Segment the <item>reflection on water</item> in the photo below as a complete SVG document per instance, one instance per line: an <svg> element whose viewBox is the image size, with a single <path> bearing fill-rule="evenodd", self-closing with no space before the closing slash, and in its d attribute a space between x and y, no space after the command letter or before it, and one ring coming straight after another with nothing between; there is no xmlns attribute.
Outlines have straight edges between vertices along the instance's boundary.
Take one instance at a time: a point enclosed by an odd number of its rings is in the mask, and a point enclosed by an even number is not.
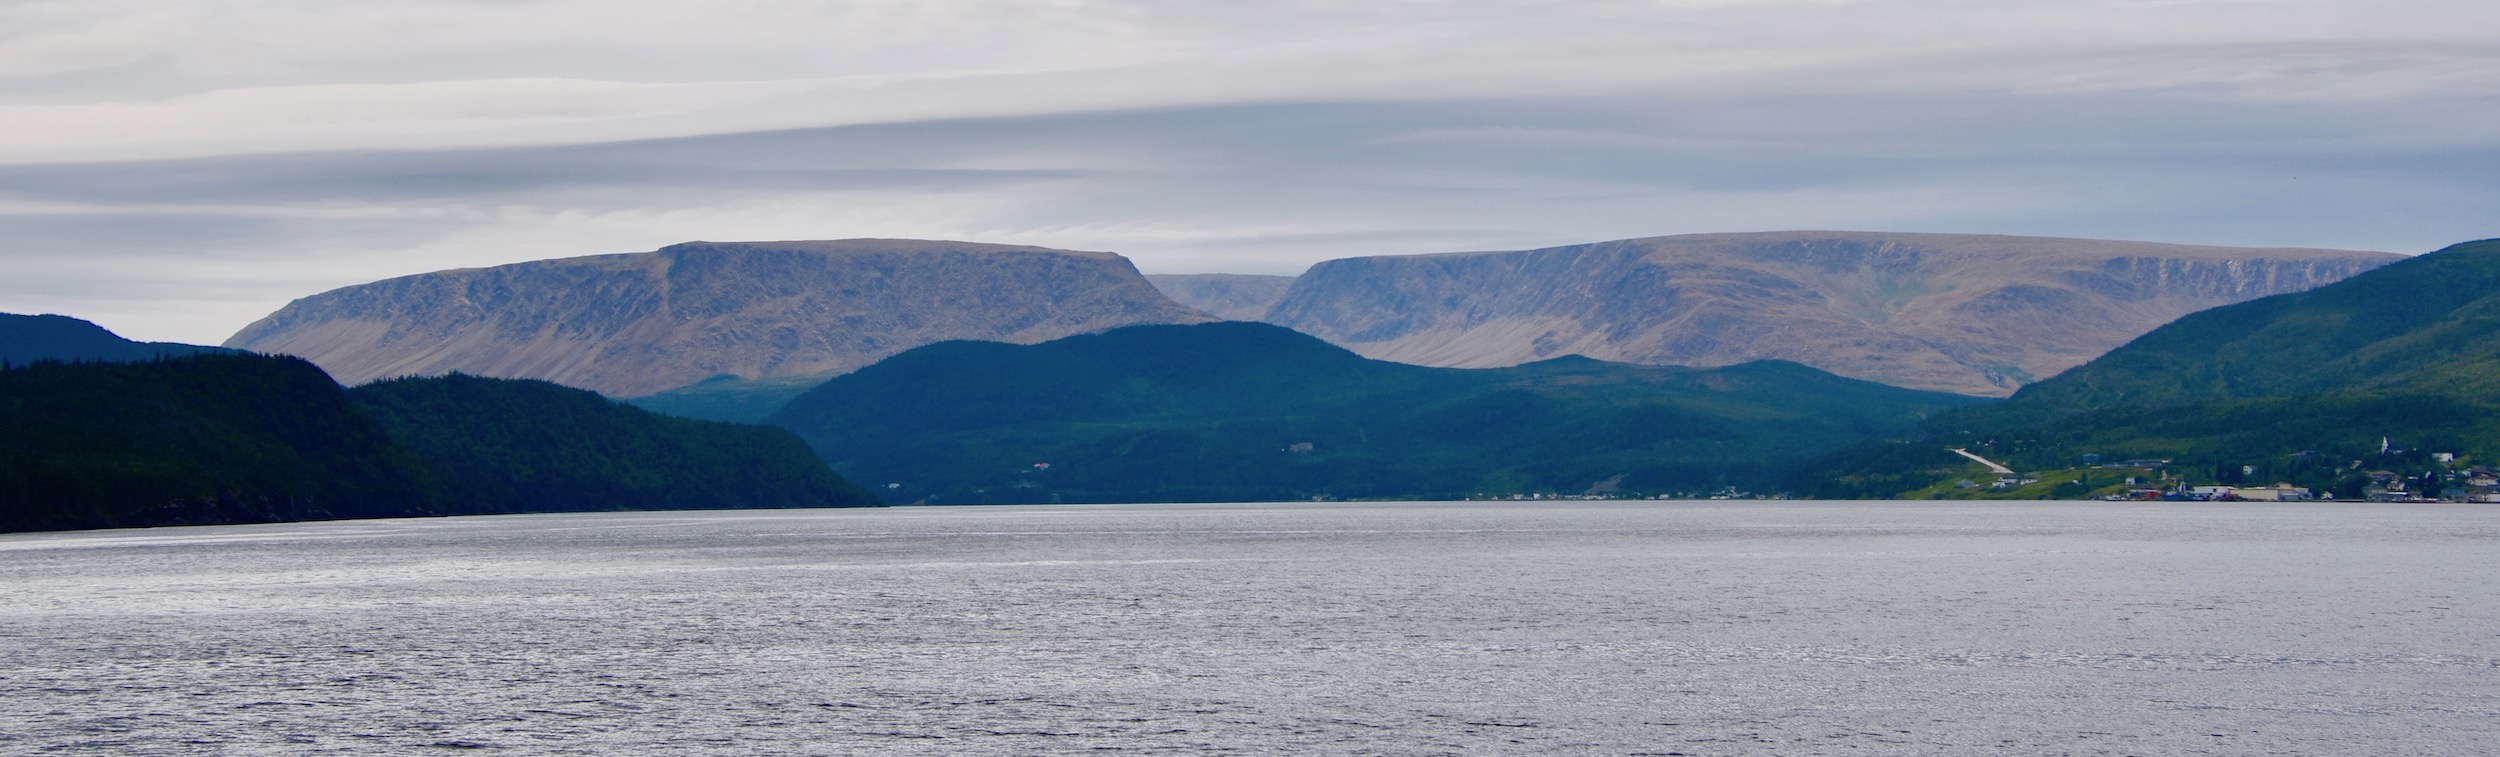
<svg viewBox="0 0 2500 757"><path fill-rule="evenodd" d="M529 752L638 753L1018 754L1086 752L1792 754L2474 753L2491 748L2500 717L2500 509L2468 506L1742 503L1543 503L975 508L516 516L0 536L0 752L320 752L435 745Z"/></svg>

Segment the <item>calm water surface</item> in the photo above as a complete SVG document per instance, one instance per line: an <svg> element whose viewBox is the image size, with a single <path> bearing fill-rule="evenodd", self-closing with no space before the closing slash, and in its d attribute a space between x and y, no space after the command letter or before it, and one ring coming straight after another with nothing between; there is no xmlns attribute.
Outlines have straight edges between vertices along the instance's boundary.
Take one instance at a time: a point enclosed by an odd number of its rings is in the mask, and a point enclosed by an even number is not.
<svg viewBox="0 0 2500 757"><path fill-rule="evenodd" d="M2500 740L2500 508L2474 506L1740 503L1576 503L1053 507L516 516L0 536L0 753L359 753L427 746L529 753L820 754L1294 753L1299 754L2492 754Z"/></svg>

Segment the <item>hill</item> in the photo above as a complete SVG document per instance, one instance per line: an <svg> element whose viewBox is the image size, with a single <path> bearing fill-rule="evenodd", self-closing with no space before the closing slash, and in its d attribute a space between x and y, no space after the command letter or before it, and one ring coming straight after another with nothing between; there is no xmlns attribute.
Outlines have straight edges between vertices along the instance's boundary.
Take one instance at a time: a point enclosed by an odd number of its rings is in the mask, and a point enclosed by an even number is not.
<svg viewBox="0 0 2500 757"><path fill-rule="evenodd" d="M130 362L213 352L229 352L221 348L172 343L133 342L85 320L59 315L23 315L0 313L0 363L19 365L40 361L83 362L91 361Z"/></svg>
<svg viewBox="0 0 2500 757"><path fill-rule="evenodd" d="M394 441L441 476L449 507L464 513L855 506L875 503L873 498L829 470L800 440L779 429L660 416L612 401L594 393L540 381L490 379L455 374L441 377L395 379L348 390L354 402L382 424Z"/></svg>
<svg viewBox="0 0 2500 757"><path fill-rule="evenodd" d="M394 444L379 424L356 408L330 377L303 360L247 355L202 355L134 363L43 363L0 371L0 531L313 520L441 513L431 473Z"/></svg>
<svg viewBox="0 0 2500 757"><path fill-rule="evenodd" d="M1960 465L1935 451L1967 444L2024 470L2075 467L2088 454L2103 460L2170 459L2167 472L2201 482L2286 481L2312 487L2352 489L2361 470L2424 471L2430 451L2460 454L2466 462L2500 463L2500 240L2463 244L2398 262L2315 290L2271 297L2188 315L2072 371L2023 389L2005 403L1940 415L1925 425L1931 438L1916 445L1862 448L1827 463L1821 474L1826 493L1892 494Z"/></svg>
<svg viewBox="0 0 2500 757"><path fill-rule="evenodd" d="M1852 232L1782 232L1672 236L1522 251L1352 258L1323 262L1296 279L1263 320L1323 338L1370 357L1434 366L1493 367L1574 354L1630 363L1713 366L1776 358L1798 362L1838 374L1912 388L1995 396L2074 367L2180 316L2219 305L2312 288L2400 259L2393 254L2326 250L2233 248L2030 237Z"/></svg>
<svg viewBox="0 0 2500 757"><path fill-rule="evenodd" d="M2457 245L2396 263L2355 278L2307 292L2274 297L2188 315L2094 361L2022 393L2008 408L2086 409L2221 399L2301 396L2350 391L2426 393L2489 397L2500 396L2500 240Z"/></svg>
<svg viewBox="0 0 2500 757"><path fill-rule="evenodd" d="M456 376L388 382L348 391L301 358L243 354L206 354L128 363L39 363L0 370L0 531L275 522L353 518L596 510L874 505L873 500L832 473L795 438L780 430L661 417L553 384Z"/></svg>
<svg viewBox="0 0 2500 757"><path fill-rule="evenodd" d="M228 339L227 347L304 356L350 385L399 376L457 372L494 377L539 379L620 397L648 395L724 375L750 379L820 376L851 370L911 347L955 338L1027 343L1133 324L1200 322L1209 318L1165 298L1118 254L958 242L864 240L678 244L654 252L582 257L414 275L335 290L297 300Z"/></svg>
<svg viewBox="0 0 2500 757"><path fill-rule="evenodd" d="M838 468L891 500L952 503L1186 501L1607 494L1636 495L1751 486L1774 479L1797 461L1856 441L1905 431L1925 412L1979 401L1844 379L1792 363L1766 362L1715 369L1620 365L1574 357L1494 370L1441 369L1371 360L1292 331L1264 324L1229 322L1186 326L1141 326L1029 345L954 341L918 348L818 386L788 403L770 422L797 432Z"/></svg>

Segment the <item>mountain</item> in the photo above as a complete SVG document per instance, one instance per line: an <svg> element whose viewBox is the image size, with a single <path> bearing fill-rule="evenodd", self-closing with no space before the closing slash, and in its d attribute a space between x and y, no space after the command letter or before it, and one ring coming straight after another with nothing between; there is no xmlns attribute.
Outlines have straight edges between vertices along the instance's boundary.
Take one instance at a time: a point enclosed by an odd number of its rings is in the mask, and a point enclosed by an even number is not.
<svg viewBox="0 0 2500 757"><path fill-rule="evenodd" d="M1841 378L1793 363L1761 362L1715 369L1621 365L1574 357L1491 370L1433 368L1372 360L1301 334L1266 324L1226 322L1183 326L1138 326L1032 345L954 341L921 347L826 382L790 401L769 422L795 431L837 468L893 501L1014 502L1213 501L1607 493L1633 495L1750 486L1773 479L1795 462L1860 440L1904 432L1924 413L1980 401Z"/></svg>
<svg viewBox="0 0 2500 757"><path fill-rule="evenodd" d="M0 363L19 365L40 361L85 362L90 361L129 362L213 352L227 352L221 348L172 343L131 341L85 320L59 315L23 315L0 313Z"/></svg>
<svg viewBox="0 0 2500 757"><path fill-rule="evenodd" d="M1829 491L1874 495L1898 493L1961 466L1940 451L1957 445L1981 450L2020 470L2075 468L2086 454L2103 460L2170 459L2169 471L2198 481L2283 481L2328 488L2356 488L2354 462L2391 471L2423 466L2430 452L2454 452L2470 462L2500 463L2500 239L2459 245L2394 263L2315 290L2260 299L2188 315L2066 373L2020 390L2005 403L1941 414L1926 424L1928 438L1915 445L1871 445L1823 463L1819 473Z"/></svg>
<svg viewBox="0 0 2500 757"><path fill-rule="evenodd" d="M1492 367L1573 354L1620 362L1709 366L1784 358L1842 375L1912 388L1995 396L2071 368L2175 318L2210 307L2318 287L2401 258L2393 254L2326 250L2234 248L2028 237L1844 232L1783 232L1673 236L1523 251L1352 258L1322 262L1303 274L1263 318L1380 359L1436 366Z"/></svg>
<svg viewBox="0 0 2500 757"><path fill-rule="evenodd" d="M641 396L725 375L749 379L828 375L851 370L914 346L957 338L1029 343L1126 325L1201 322L1208 318L1162 296L1124 258L1111 253L935 241L861 239L833 241L678 244L653 252L582 257L414 275L335 290L297 300L228 339L227 347L304 356L347 383L457 371L482 376L540 379L615 396Z"/></svg>
<svg viewBox="0 0 2500 757"><path fill-rule="evenodd" d="M1297 277L1289 276L1231 274L1150 274L1145 277L1163 294L1180 303L1226 320L1260 321L1284 295Z"/></svg>
<svg viewBox="0 0 2500 757"><path fill-rule="evenodd" d="M450 376L386 380L348 390L350 398L377 421L399 445L442 476L449 508L464 513L857 506L876 503L867 493L831 472L799 439L779 429L660 416L606 399L598 394L541 381Z"/></svg>

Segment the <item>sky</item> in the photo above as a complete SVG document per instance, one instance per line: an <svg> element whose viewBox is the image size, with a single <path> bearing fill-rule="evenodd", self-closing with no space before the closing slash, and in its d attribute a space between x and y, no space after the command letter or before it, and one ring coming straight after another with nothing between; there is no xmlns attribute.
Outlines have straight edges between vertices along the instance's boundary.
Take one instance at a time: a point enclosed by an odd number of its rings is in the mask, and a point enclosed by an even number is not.
<svg viewBox="0 0 2500 757"><path fill-rule="evenodd" d="M215 343L297 297L392 276L556 257L649 250L679 241L930 237L1120 252L1148 273L1295 273L1317 261L1350 256L1525 248L1667 234L1800 229L1966 232L2417 252L2500 234L2500 3L2475 0L1380 0L1358 3L1141 0L487 0L342 3L331 0L0 0L0 312L74 314L138 339Z"/></svg>

